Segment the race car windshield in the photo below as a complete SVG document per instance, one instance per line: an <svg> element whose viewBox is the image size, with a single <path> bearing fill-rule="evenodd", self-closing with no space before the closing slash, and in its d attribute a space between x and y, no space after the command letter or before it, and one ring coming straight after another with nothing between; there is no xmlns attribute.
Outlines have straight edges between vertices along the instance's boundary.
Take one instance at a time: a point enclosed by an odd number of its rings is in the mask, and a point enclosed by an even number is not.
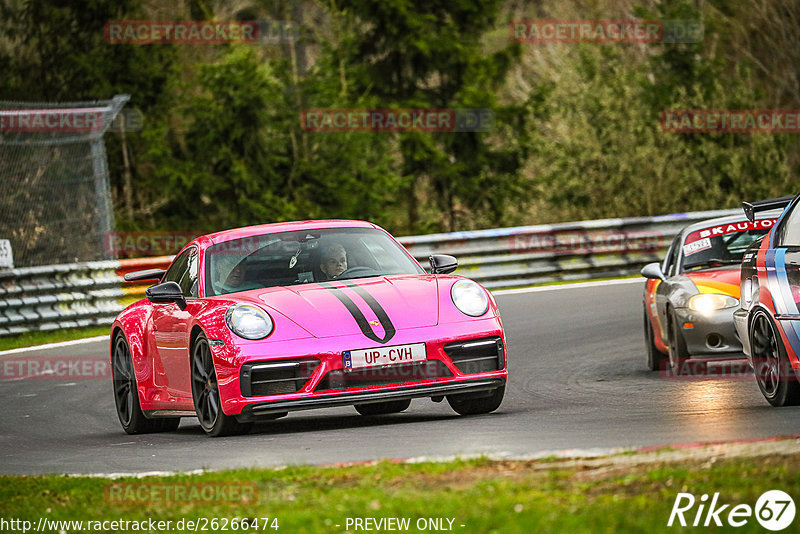
<svg viewBox="0 0 800 534"><path fill-rule="evenodd" d="M736 265L741 264L744 253L751 244L765 235L774 223L775 219L763 219L753 223L747 222L722 225L692 232L686 236L682 249L681 272L726 265Z"/></svg>
<svg viewBox="0 0 800 534"><path fill-rule="evenodd" d="M367 228L338 228L287 232L252 236L219 243L208 248L205 255L206 296L220 295L261 288L390 275L426 274L406 251L381 230Z"/></svg>

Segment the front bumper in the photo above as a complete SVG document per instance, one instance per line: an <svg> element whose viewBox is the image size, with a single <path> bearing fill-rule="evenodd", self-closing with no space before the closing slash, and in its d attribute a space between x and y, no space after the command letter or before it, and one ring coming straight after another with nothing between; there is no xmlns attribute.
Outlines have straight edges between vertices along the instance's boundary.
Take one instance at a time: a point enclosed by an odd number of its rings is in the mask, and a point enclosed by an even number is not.
<svg viewBox="0 0 800 534"><path fill-rule="evenodd" d="M425 342L427 359L414 369L397 365L373 368L361 373L343 370L342 352L373 347L377 345L360 334L354 335L272 342L268 339L262 342L230 343L212 346L223 412L247 420L289 411L423 397L434 397L458 393L478 393L495 389L505 384L507 379L507 350L500 317L483 319L397 331L387 346L403 345ZM459 363L453 353L452 344L494 338L499 339L498 364L492 371L481 365ZM286 378L276 378L269 391L254 388L246 382L252 378L248 370L277 363L302 361L296 375ZM281 390L282 379L293 386ZM290 377L303 376L302 380Z"/></svg>
<svg viewBox="0 0 800 534"><path fill-rule="evenodd" d="M734 325L734 307L715 311L708 314L703 314L693 311L688 308L676 308L675 310L689 354L693 356L710 357L734 357L743 355L743 349L740 337ZM694 325L690 328L686 327L687 323Z"/></svg>
<svg viewBox="0 0 800 534"><path fill-rule="evenodd" d="M240 422L256 421L262 416L311 409L344 406L374 402L394 401L425 397L431 397L467 393L477 393L494 390L505 385L506 381L505 376L491 378L467 380L443 384L430 384L375 391L362 391L353 393L334 395L323 395L311 398L268 402L257 404L248 404L237 418Z"/></svg>

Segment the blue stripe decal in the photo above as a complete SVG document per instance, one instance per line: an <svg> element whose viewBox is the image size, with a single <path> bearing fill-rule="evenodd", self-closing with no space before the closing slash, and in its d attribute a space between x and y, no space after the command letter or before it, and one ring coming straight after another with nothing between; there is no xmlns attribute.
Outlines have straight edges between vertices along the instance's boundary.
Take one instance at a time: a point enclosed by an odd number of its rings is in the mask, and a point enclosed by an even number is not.
<svg viewBox="0 0 800 534"><path fill-rule="evenodd" d="M786 311L781 311L781 313L798 314L798 309L793 297L787 274L785 267L785 257L787 249L783 248L775 249L773 263L778 284L778 294L773 294L773 301L778 300L782 301L782 308ZM793 349L797 352L800 348L800 326L797 321L781 321L781 325Z"/></svg>
<svg viewBox="0 0 800 534"><path fill-rule="evenodd" d="M776 274L775 263L775 258L776 252L773 248L766 251L764 260L767 277L767 284L772 297L773 305L777 314L785 314L786 310L784 304Z"/></svg>

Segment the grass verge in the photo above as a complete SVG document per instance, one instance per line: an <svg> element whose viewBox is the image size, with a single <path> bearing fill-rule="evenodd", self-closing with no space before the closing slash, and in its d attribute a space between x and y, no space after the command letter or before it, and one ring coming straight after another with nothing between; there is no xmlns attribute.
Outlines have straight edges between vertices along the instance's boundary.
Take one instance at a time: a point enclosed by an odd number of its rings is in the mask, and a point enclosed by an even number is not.
<svg viewBox="0 0 800 534"><path fill-rule="evenodd" d="M259 532L361 532L354 519L408 519L408 532L447 530L468 533L562 532L631 533L695 530L666 527L678 491L693 493L697 498L719 492L719 505L731 504L720 517L724 523L731 508L739 503L754 507L760 494L776 488L800 497L800 452L753 457L713 458L710 454L688 457L678 461L638 461L639 455L617 455L600 462L551 460L529 461L458 460L450 462L399 463L382 462L372 465L222 471L197 475L114 479L58 476L0 477L0 517L30 520L35 526L42 515L51 520L171 520L171 531L193 530L184 524L184 529L175 529L180 519L205 520L210 531L216 518L216 530ZM167 504L164 496L187 484L199 493L214 483L231 483L222 503L219 491L206 492L214 497L196 503L182 498ZM713 527L715 531L764 532L753 516L743 528ZM258 528L232 529L231 518L258 519ZM232 498L237 489L251 497L244 503ZM698 506L685 514L690 525ZM241 490L253 482L258 491ZM798 519L786 532L797 531ZM372 525L372 531L388 531Z"/></svg>
<svg viewBox="0 0 800 534"><path fill-rule="evenodd" d="M67 328L58 330L30 332L0 337L0 351L12 349L73 340L110 334L110 325L106 326L75 328Z"/></svg>

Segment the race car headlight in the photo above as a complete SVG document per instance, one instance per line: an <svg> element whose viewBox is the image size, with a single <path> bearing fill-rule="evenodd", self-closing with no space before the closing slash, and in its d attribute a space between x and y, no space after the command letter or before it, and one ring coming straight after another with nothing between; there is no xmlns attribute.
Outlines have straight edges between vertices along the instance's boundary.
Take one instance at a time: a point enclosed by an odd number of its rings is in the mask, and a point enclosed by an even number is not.
<svg viewBox="0 0 800 534"><path fill-rule="evenodd" d="M251 340L255 340L265 338L272 332L274 325L269 315L263 310L257 306L246 304L233 304L228 309L226 313L226 323L229 329L240 337Z"/></svg>
<svg viewBox="0 0 800 534"><path fill-rule="evenodd" d="M459 280L451 287L451 297L456 307L463 313L470 316L477 317L483 315L488 310L489 300L485 290L478 284L470 280Z"/></svg>
<svg viewBox="0 0 800 534"><path fill-rule="evenodd" d="M694 296L689 299L688 306L692 311L698 312L703 314L707 314L714 311L737 306L740 301L732 296L720 294L709 293L707 294L699 294Z"/></svg>

